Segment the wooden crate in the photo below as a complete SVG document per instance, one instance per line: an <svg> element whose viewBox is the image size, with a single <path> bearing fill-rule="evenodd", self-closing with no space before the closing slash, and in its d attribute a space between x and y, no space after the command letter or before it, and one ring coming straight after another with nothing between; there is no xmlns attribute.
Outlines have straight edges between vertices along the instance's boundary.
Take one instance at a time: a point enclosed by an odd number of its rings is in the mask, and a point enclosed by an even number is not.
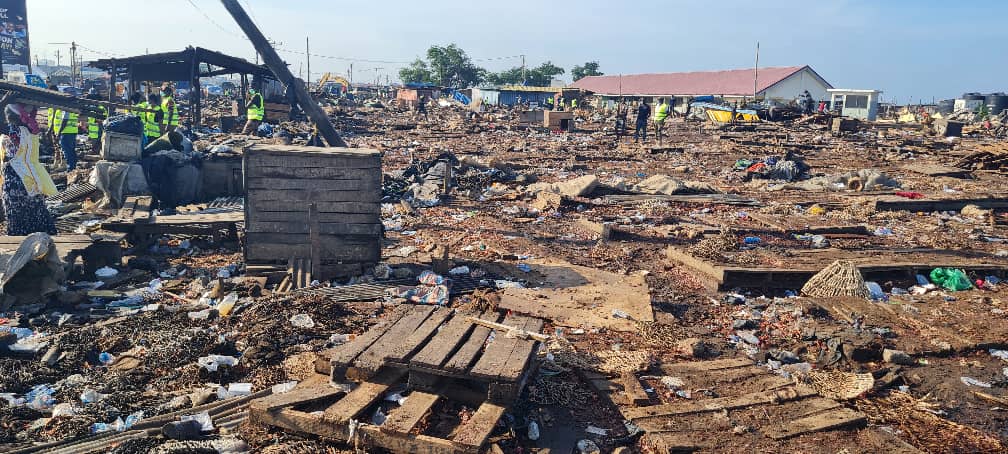
<svg viewBox="0 0 1008 454"><path fill-rule="evenodd" d="M508 336L506 332L498 331L473 323L472 317L497 323L501 316L492 310L481 313L457 311L445 307L401 305L381 323L352 341L323 353L330 357L329 368L317 364L317 372L329 372L334 381L367 381L380 370L390 368L408 372L410 386L417 389L429 391L448 385L470 389L481 394L488 402L509 404L517 398L535 368L534 356L539 348L539 341ZM501 324L537 334L543 328L543 319L508 314Z"/></svg>
<svg viewBox="0 0 1008 454"><path fill-rule="evenodd" d="M381 160L379 151L368 149L325 148L270 145L255 145L244 150L243 169L246 203L245 207L246 231L245 259L247 263L286 265L291 258L314 260L313 276L318 279L330 279L355 274L380 261L380 243L383 229L380 216L381 178Z"/></svg>

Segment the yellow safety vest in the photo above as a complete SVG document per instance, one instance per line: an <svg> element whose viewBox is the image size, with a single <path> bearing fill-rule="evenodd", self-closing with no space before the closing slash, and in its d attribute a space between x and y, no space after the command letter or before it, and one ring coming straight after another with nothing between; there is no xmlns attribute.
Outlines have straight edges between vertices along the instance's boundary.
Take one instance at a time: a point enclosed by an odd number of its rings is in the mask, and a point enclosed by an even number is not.
<svg viewBox="0 0 1008 454"><path fill-rule="evenodd" d="M54 132L58 134L78 134L78 114L71 112L66 112L58 109L50 108L49 113L48 120Z"/></svg>
<svg viewBox="0 0 1008 454"><path fill-rule="evenodd" d="M254 92L251 94L253 106L248 108L247 116L249 120L263 121L265 110L263 97L259 92Z"/></svg>
<svg viewBox="0 0 1008 454"><path fill-rule="evenodd" d="M169 102L173 102L173 98L171 96L163 98L161 107L165 114L163 120L163 124L166 125L166 131L170 127L175 127L179 125L179 120L178 107L177 103L173 103L171 111L169 113L168 104Z"/></svg>
<svg viewBox="0 0 1008 454"><path fill-rule="evenodd" d="M156 138L161 136L160 127L156 120L156 112L139 112L138 110L137 114L143 122L144 128L144 134L147 136ZM151 106L149 102L143 102L136 105L137 108L144 109L157 110L161 106Z"/></svg>
<svg viewBox="0 0 1008 454"><path fill-rule="evenodd" d="M577 108L578 103L576 98L571 101L572 108Z"/></svg>
<svg viewBox="0 0 1008 454"><path fill-rule="evenodd" d="M95 118L89 118L88 125L88 133L89 139L98 139L100 135L100 129L101 121ZM107 119L108 111L106 107L101 105L97 107L104 115Z"/></svg>
<svg viewBox="0 0 1008 454"><path fill-rule="evenodd" d="M665 103L661 103L656 107L655 114L655 118L654 116L655 121L664 121L669 114L669 105Z"/></svg>

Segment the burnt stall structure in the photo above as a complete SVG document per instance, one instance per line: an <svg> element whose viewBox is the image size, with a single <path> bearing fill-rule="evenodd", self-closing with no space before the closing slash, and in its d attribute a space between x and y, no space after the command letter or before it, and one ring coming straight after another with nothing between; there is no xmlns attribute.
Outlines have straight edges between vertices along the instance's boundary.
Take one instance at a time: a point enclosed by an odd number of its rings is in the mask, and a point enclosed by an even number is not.
<svg viewBox="0 0 1008 454"><path fill-rule="evenodd" d="M126 81L127 93L132 93L138 91L142 82L189 81L192 87L191 110L192 125L200 124L202 119L202 94L200 88L200 78L236 74L241 74L241 90L242 104L246 102L245 98L250 80L263 82L267 79L276 79L272 72L267 66L254 64L246 60L203 48L191 46L179 52L169 52L122 58L113 58L97 60L90 65L106 71L111 75L113 81ZM109 101L113 100L115 90L109 90Z"/></svg>

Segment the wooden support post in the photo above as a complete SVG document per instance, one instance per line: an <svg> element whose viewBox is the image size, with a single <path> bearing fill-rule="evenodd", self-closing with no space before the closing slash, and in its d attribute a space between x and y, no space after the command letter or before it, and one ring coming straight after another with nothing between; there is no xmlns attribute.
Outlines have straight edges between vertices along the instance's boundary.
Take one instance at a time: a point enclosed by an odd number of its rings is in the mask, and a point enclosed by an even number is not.
<svg viewBox="0 0 1008 454"><path fill-rule="evenodd" d="M339 147L348 147L340 136L326 115L307 91L304 84L300 79L296 79L265 37L248 16L237 0L221 0L225 7L252 42L257 51L261 54L265 63L272 71L279 81L293 87L301 107L312 121L316 124L318 131L330 146Z"/></svg>
<svg viewBox="0 0 1008 454"><path fill-rule="evenodd" d="M110 71L109 91L108 98L108 102L112 103L116 101L114 99L116 87L117 71L118 71L115 59L112 59ZM113 111L110 110L109 115L113 115Z"/></svg>
<svg viewBox="0 0 1008 454"><path fill-rule="evenodd" d="M194 47L191 51L191 56L192 60L191 65L190 81L191 89L190 116L191 127L194 128L201 124L201 111L200 107L202 95L201 92L199 72L200 60L200 56Z"/></svg>
<svg viewBox="0 0 1008 454"><path fill-rule="evenodd" d="M321 258L322 254L321 249L319 216L316 203L312 202L309 206L309 234L311 246L311 268L314 278L321 280Z"/></svg>

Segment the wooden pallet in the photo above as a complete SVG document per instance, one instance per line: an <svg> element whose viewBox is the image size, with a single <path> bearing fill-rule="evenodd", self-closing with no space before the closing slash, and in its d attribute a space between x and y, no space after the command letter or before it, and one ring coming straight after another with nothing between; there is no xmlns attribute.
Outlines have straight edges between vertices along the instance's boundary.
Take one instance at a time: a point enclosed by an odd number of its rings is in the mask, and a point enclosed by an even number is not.
<svg viewBox="0 0 1008 454"><path fill-rule="evenodd" d="M712 397L694 394L690 400L679 399L671 403L654 405L636 376L627 374L620 378L621 387L615 387L616 398L611 399L618 407L623 416L645 432L644 443L659 452L684 451L717 448L706 444L704 440L715 440L726 428L706 425L709 415L758 410L775 416L758 419L766 422L760 427L750 427L752 436L761 434L774 440L782 440L810 433L865 424L866 415L846 407L834 400L820 397L809 388L795 386L793 382L771 373L765 368L754 366L753 362L744 357L717 360L667 364L660 365L664 374L681 378L687 388L703 387L717 390L718 396ZM751 392L732 391L736 389L745 389Z"/></svg>
<svg viewBox="0 0 1008 454"><path fill-rule="evenodd" d="M411 390L402 406L382 402L388 391L393 388L399 389L406 384L407 371L386 366L348 392L344 388L331 385L325 375L318 374L300 383L291 391L258 399L250 403L249 418L255 421L293 431L309 433L328 438L342 440L359 447L380 447L395 452L418 452L435 454L474 453L485 443L507 407L489 402L474 403L476 410L468 420L454 429L448 437L442 438L423 434L419 426L435 405L442 401L458 401L460 393L448 386L433 391ZM392 406L386 413L387 418L381 426L372 424L372 416L379 405ZM320 415L305 411L307 406L323 409Z"/></svg>
<svg viewBox="0 0 1008 454"><path fill-rule="evenodd" d="M457 384L484 393L491 402L508 404L517 397L533 370L533 358L540 345L534 340L509 337L504 333L473 324L471 316L493 322L501 321L498 313L491 311L480 313L457 311L448 308L423 305L403 305L391 313L385 320L354 340L327 352L331 360L331 375L335 381L353 380L360 381L367 380L384 367L408 372L410 386L429 391L448 384ZM538 333L545 323L540 319L509 314L501 323L525 331Z"/></svg>

